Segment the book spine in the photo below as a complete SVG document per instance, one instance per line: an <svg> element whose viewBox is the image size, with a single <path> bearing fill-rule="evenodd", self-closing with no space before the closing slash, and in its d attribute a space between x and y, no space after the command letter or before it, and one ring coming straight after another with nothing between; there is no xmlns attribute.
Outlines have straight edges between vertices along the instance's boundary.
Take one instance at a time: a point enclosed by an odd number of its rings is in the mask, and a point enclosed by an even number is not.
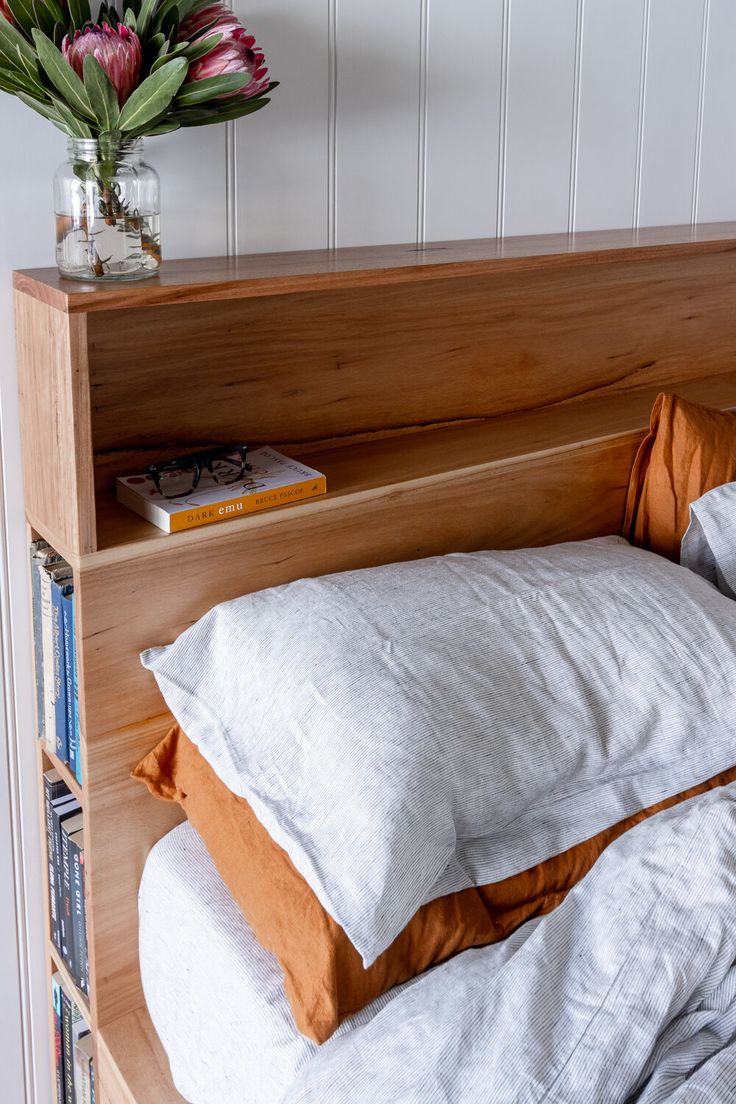
<svg viewBox="0 0 736 1104"><path fill-rule="evenodd" d="M62 1039L64 1078L64 1094L65 1104L76 1104L74 1093L73 1060L73 1024L74 1006L71 998L63 986L61 990L62 1014Z"/></svg>
<svg viewBox="0 0 736 1104"><path fill-rule="evenodd" d="M81 1087L79 1081L79 1063L76 1057L78 1048L78 1044L83 1037L89 1034L89 1028L76 1005L74 1005L75 1017L72 1026L72 1038L73 1088L75 1104L81 1104Z"/></svg>
<svg viewBox="0 0 736 1104"><path fill-rule="evenodd" d="M63 959L66 934L66 925L64 913L63 882L62 871L62 840L61 823L63 818L79 810L79 803L70 799L62 800L52 804L53 838L53 855L56 901L59 930L59 940L58 949Z"/></svg>
<svg viewBox="0 0 736 1104"><path fill-rule="evenodd" d="M169 532L178 532L205 525L230 519L319 496L326 492L326 477L320 476L288 485L251 494L208 506L197 507L169 515Z"/></svg>
<svg viewBox="0 0 736 1104"><path fill-rule="evenodd" d="M79 709L78 682L75 624L75 605L74 594L72 590L71 599L72 674L73 678L73 725L74 743L76 751L75 768L75 775L80 787L82 784L82 766L81 743Z"/></svg>
<svg viewBox="0 0 736 1104"><path fill-rule="evenodd" d="M64 726L67 749L67 756L70 767L75 771L76 761L76 749L74 737L74 722L73 713L74 707L73 684L73 632L71 590L70 585L65 585L61 591L61 607L64 667L63 671L64 681Z"/></svg>
<svg viewBox="0 0 736 1104"><path fill-rule="evenodd" d="M84 853L76 839L70 837L68 843L71 871L73 960L75 964L74 978L82 992L87 993L88 989L86 962L86 913L84 891Z"/></svg>
<svg viewBox="0 0 736 1104"><path fill-rule="evenodd" d="M72 900L72 880L69 845L69 836L62 821L61 826L62 877L62 954L65 962L73 978L77 980L77 970L74 949Z"/></svg>
<svg viewBox="0 0 736 1104"><path fill-rule="evenodd" d="M52 607L52 578L42 563L38 565L39 578L42 646L43 694L44 707L43 712L44 737L46 748L56 753L56 741L54 695L54 649Z"/></svg>
<svg viewBox="0 0 736 1104"><path fill-rule="evenodd" d="M57 870L54 860L53 815L53 802L58 795L57 790L57 784L51 781L46 773L44 779L44 803L48 869L48 883L51 935L53 941L56 947L60 949L60 928L58 908L57 877Z"/></svg>
<svg viewBox="0 0 736 1104"><path fill-rule="evenodd" d="M47 542L36 541L31 544L30 551L32 603L32 613L34 664L36 699L36 730L39 739L44 739L43 663L42 658L41 607L40 574L39 558Z"/></svg>
<svg viewBox="0 0 736 1104"><path fill-rule="evenodd" d="M56 973L52 978L52 992L54 1035L54 1049L56 1096L57 1104L65 1104L65 1083L63 1057L63 1041L62 1024L63 1020L62 1003L62 991L59 977Z"/></svg>
<svg viewBox="0 0 736 1104"><path fill-rule="evenodd" d="M90 1060L83 1048L77 1046L75 1049L75 1074L74 1079L77 1104L90 1104L91 1100L90 1065Z"/></svg>
<svg viewBox="0 0 736 1104"><path fill-rule="evenodd" d="M66 695L62 603L62 585L52 578L52 608L54 720L56 739L56 754L65 763L68 759L68 744L66 726Z"/></svg>

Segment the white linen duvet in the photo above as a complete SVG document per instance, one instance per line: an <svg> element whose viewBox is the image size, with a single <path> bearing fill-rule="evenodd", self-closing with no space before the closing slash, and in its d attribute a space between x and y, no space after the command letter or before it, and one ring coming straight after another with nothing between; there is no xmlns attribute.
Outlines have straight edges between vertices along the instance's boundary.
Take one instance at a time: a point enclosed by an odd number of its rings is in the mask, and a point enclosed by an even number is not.
<svg viewBox="0 0 736 1104"><path fill-rule="evenodd" d="M557 911L527 925L503 944L466 952L383 999L319 1050L297 1035L267 956L257 947L210 864L204 873L220 918L217 939L207 924L207 903L203 897L179 947L160 908L152 909L154 873L160 890L162 843L151 853L153 866L142 887L142 970L152 1018L168 1050L177 1087L195 1104L480 1104L729 1104L736 1101L736 788L735 784L693 799L646 821L613 844ZM162 956L164 928L171 953L168 973L180 979L176 1002L172 1002ZM184 825L166 839L188 841L190 859L194 830ZM268 992L259 997L252 985L268 975ZM180 899L167 875L169 904ZM180 951L190 966L183 972Z"/></svg>
<svg viewBox="0 0 736 1104"><path fill-rule="evenodd" d="M468 951L433 971L399 995L368 1024L324 1046L286 1094L284 1104L646 1104L730 1104L736 1100L736 788L735 784L691 800L638 826L612 845L558 910L540 922L528 939L504 962L494 948Z"/></svg>

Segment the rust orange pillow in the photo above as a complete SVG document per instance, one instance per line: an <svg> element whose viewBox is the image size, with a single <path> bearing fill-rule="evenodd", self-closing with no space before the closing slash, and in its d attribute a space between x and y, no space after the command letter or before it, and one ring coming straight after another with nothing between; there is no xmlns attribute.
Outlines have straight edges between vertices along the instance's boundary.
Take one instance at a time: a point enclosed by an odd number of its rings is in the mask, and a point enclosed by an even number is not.
<svg viewBox="0 0 736 1104"><path fill-rule="evenodd" d="M320 1044L329 1038L343 1019L360 1010L379 995L466 948L484 945L503 939L530 917L547 913L559 904L571 887L585 875L608 844L627 829L653 813L714 786L736 780L736 767L704 784L643 811L545 863L499 883L455 893L423 906L388 950L368 970L343 931L322 908L306 882L256 818L246 800L231 793L179 727L175 726L158 746L132 772L157 797L179 803L202 838L220 874L260 943L278 958L284 973L285 989L298 1030Z"/></svg>
<svg viewBox="0 0 736 1104"><path fill-rule="evenodd" d="M688 402L673 394L661 393L656 400L651 414L650 429L637 454L629 483L623 534L634 544L679 562L680 542L689 522L689 505L714 487L736 480L736 414L711 409Z"/></svg>

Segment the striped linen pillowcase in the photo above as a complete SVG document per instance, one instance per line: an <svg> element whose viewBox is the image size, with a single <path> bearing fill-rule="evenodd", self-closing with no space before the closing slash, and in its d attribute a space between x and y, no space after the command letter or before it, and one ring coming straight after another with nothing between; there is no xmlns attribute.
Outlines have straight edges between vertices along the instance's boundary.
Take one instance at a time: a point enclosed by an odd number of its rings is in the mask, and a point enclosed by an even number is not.
<svg viewBox="0 0 736 1104"><path fill-rule="evenodd" d="M736 607L694 574L612 536L543 549L459 554L305 580L233 600L213 609L169 646L150 649L142 655L179 724L229 789L245 799L369 966L393 942L422 904L458 890L501 880L558 854L649 805L707 779L736 761Z"/></svg>
<svg viewBox="0 0 736 1104"><path fill-rule="evenodd" d="M718 487L708 492L690 506L690 523L681 543L681 564L710 581L729 598L736 599L736 483L732 482Z"/></svg>

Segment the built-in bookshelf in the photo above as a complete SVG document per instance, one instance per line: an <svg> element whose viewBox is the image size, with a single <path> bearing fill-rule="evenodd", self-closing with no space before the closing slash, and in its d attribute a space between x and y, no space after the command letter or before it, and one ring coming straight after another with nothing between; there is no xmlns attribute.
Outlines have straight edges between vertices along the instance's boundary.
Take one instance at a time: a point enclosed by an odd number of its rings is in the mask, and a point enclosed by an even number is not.
<svg viewBox="0 0 736 1104"><path fill-rule="evenodd" d="M51 269L16 273L16 323L28 540L44 539L69 563L73 577L82 781L43 743L38 754L41 817L44 773L55 769L82 806L90 993L75 993L94 1042L97 1104L181 1104L143 1001L137 954L137 891L146 854L182 815L129 780L130 769L165 733L171 720L154 683L137 658L142 648L171 640L218 601L299 577L452 551L540 544L619 530L628 476L655 394L664 387L720 408L736 406L736 226L661 230L317 252L165 264L160 278L140 284L88 285L62 281ZM310 501L168 536L115 501L115 479L165 455L242 440L273 445L326 473L328 494ZM74 991L68 967L49 937L49 986L56 974Z"/></svg>

